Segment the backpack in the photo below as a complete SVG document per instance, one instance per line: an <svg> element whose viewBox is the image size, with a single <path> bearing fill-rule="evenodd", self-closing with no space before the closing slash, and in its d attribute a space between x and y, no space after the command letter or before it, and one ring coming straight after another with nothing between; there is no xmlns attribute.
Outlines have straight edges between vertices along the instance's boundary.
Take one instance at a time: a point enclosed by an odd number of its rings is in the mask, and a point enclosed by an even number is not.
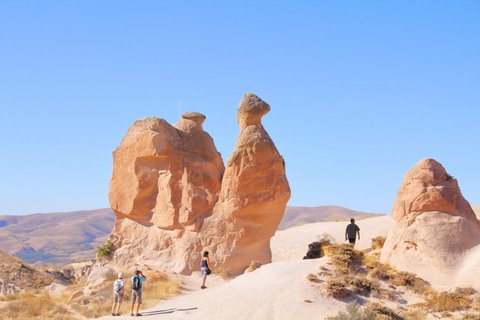
<svg viewBox="0 0 480 320"><path fill-rule="evenodd" d="M132 284L132 290L139 291L141 288L141 282L139 278L139 276L134 276Z"/></svg>
<svg viewBox="0 0 480 320"><path fill-rule="evenodd" d="M114 291L120 293L122 292L122 285L121 280L116 280L114 284Z"/></svg>

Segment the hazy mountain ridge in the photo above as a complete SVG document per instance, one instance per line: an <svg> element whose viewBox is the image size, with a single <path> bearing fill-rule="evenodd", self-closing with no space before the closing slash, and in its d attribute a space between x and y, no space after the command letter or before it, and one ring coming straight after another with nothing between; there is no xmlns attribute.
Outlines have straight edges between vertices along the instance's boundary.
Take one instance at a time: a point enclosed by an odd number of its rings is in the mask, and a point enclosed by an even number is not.
<svg viewBox="0 0 480 320"><path fill-rule="evenodd" d="M299 207L287 206L284 216L277 230L282 230L299 225L309 223L336 221L345 219L349 219L353 217L368 216L378 216L383 214L373 213L367 213L353 210L337 206L328 206L306 207Z"/></svg>
<svg viewBox="0 0 480 320"><path fill-rule="evenodd" d="M0 249L22 259L29 264L63 266L70 262L94 258L96 254L96 246L103 245L111 231L115 220L115 213L109 208L103 209L70 212L34 214L21 216L10 216L6 215L0 216ZM287 206L284 216L277 230L283 230L294 226L311 223L342 220L362 216L377 216L382 214L367 213L336 206L299 207ZM480 215L480 206L471 206L479 217Z"/></svg>
<svg viewBox="0 0 480 320"><path fill-rule="evenodd" d="M35 214L20 216L0 216L0 249L16 256L28 263L34 263L38 261L53 265L63 265L76 260L82 260L95 257L96 247L104 243L113 226L115 219L113 211L109 209L104 209L70 212Z"/></svg>

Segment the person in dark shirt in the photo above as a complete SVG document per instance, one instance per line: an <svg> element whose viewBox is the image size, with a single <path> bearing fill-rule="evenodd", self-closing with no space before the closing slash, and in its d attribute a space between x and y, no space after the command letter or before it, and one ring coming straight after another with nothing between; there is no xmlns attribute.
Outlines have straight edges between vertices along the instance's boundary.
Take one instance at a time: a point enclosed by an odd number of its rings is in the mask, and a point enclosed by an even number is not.
<svg viewBox="0 0 480 320"><path fill-rule="evenodd" d="M209 252L207 251L205 251L203 255L203 257L201 261L201 273L203 278L203 282L201 288L202 289L206 289L205 282L206 282L207 272L209 269L209 263L210 265L209 256Z"/></svg>
<svg viewBox="0 0 480 320"><path fill-rule="evenodd" d="M356 240L356 236L358 235L358 240L360 240L360 228L355 224L355 220L353 218L349 221L352 223L348 225L345 232L345 240L349 239L349 243L351 243L355 244Z"/></svg>

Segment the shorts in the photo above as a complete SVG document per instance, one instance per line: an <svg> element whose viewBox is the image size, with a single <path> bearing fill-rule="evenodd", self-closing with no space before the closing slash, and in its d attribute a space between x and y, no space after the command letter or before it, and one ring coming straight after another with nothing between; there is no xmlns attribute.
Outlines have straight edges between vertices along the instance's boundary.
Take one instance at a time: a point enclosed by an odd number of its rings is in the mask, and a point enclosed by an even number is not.
<svg viewBox="0 0 480 320"><path fill-rule="evenodd" d="M122 303L123 299L123 293L115 292L113 296L113 302L116 303Z"/></svg>
<svg viewBox="0 0 480 320"><path fill-rule="evenodd" d="M349 243L351 243L355 244L356 243L356 239L354 238L349 238L348 241L349 239Z"/></svg>
<svg viewBox="0 0 480 320"><path fill-rule="evenodd" d="M134 304L136 302L138 304L142 304L142 293L143 292L139 291L132 290L132 293L131 304Z"/></svg>

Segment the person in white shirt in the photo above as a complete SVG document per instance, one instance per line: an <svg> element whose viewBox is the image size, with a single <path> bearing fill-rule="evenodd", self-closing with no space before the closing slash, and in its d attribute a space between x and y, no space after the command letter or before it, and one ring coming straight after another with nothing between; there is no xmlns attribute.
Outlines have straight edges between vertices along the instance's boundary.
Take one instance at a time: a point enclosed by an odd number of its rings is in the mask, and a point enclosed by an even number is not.
<svg viewBox="0 0 480 320"><path fill-rule="evenodd" d="M123 278L123 273L118 274L118 279L114 282L113 289L113 300L114 302L112 308L112 316L120 316L119 310L124 297L124 286L125 284Z"/></svg>

